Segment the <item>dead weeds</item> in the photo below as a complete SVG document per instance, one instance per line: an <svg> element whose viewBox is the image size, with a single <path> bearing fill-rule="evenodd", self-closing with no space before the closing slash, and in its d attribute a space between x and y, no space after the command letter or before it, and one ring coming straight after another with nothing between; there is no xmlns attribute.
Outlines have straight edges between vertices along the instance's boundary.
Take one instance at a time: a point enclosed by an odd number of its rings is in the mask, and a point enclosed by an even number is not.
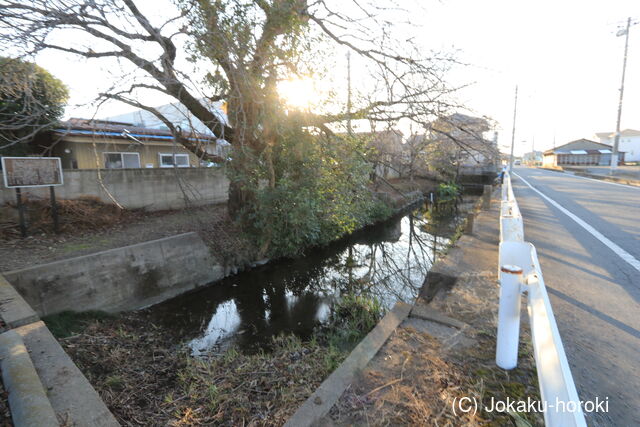
<svg viewBox="0 0 640 427"><path fill-rule="evenodd" d="M342 426L357 425L388 426L392 425L477 426L515 426L515 417L531 426L543 425L541 414L513 414L488 412L490 400L523 399L530 397L535 400L539 399L535 367L529 346L522 344L519 367L509 372L497 368L494 361L495 337L482 334L477 344L451 352L447 349L443 349L439 341L430 335L407 326L399 328L332 409L325 423ZM478 411L462 412L455 404L464 398L472 398L478 402Z"/></svg>
<svg viewBox="0 0 640 427"><path fill-rule="evenodd" d="M57 209L60 227L60 232L68 234L76 234L88 231L94 231L106 228L140 219L149 214L141 210L125 210L111 204L105 204L96 197L85 196L74 200L57 200ZM52 208L49 200L37 199L29 199L24 202L24 208L30 234L42 234L49 235L54 233L53 229ZM0 227L0 239L15 239L20 238L17 210L12 219L4 219Z"/></svg>
<svg viewBox="0 0 640 427"><path fill-rule="evenodd" d="M199 359L190 356L183 345L175 343L167 331L153 325L144 311L88 322L81 333L58 340L95 388L121 425L160 425L183 426L210 425L251 425L272 426L284 424L298 407L348 354L348 349L340 350L331 345L320 344L316 339L304 342L293 336L285 336L274 339L271 351L245 355L232 347L222 354Z"/></svg>

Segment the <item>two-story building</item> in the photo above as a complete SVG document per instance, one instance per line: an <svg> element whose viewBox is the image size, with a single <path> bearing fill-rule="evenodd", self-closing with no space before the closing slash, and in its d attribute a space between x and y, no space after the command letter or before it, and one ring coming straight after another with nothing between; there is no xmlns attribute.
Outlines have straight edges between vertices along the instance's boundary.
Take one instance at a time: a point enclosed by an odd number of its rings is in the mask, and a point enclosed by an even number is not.
<svg viewBox="0 0 640 427"><path fill-rule="evenodd" d="M625 162L640 162L640 131L632 129L626 129L620 132L619 151L625 152ZM606 144L610 146L613 146L615 139L615 132L605 132L601 133L596 133L596 137L598 138L600 143Z"/></svg>

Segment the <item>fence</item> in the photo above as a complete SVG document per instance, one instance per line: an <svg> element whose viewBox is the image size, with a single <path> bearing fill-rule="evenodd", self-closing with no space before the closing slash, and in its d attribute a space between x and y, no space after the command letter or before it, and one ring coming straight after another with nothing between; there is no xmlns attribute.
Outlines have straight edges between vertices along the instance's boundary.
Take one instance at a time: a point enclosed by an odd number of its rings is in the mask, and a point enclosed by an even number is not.
<svg viewBox="0 0 640 427"><path fill-rule="evenodd" d="M524 291L528 294L527 303L536 364L546 426L587 426L547 293L535 248L532 244L524 241L523 220L516 200L514 196L509 174L505 173L502 191L499 258L500 272L500 297L496 359L497 365L504 369L514 369L517 365L520 324L520 313L521 295Z"/></svg>

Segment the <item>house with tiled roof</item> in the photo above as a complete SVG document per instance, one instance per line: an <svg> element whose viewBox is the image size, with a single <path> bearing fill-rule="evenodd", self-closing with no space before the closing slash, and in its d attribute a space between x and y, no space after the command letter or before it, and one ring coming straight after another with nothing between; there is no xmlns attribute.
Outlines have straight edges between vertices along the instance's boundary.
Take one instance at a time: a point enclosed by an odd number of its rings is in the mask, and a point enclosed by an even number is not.
<svg viewBox="0 0 640 427"><path fill-rule="evenodd" d="M125 122L75 118L62 123L37 141L39 153L44 149L49 155L61 158L63 169L120 169L182 167L198 167L204 164L198 157L176 141L168 129L148 128ZM202 144L209 153L221 155L229 144L210 135L194 132L183 132L183 136L198 144Z"/></svg>

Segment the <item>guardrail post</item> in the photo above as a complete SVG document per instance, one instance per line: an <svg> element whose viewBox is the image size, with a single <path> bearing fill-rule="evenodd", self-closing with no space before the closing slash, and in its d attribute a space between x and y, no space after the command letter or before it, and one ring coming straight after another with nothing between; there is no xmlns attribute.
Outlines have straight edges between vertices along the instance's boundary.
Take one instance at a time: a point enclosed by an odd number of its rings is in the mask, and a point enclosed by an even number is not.
<svg viewBox="0 0 640 427"><path fill-rule="evenodd" d="M500 288L497 343L496 354L496 364L501 368L507 370L514 369L517 365L520 324L521 288L521 281L523 270L519 266L509 265L503 265L500 269Z"/></svg>
<svg viewBox="0 0 640 427"><path fill-rule="evenodd" d="M466 220L464 233L467 234L472 234L473 232L475 215L473 212L468 214Z"/></svg>
<svg viewBox="0 0 640 427"><path fill-rule="evenodd" d="M492 192L493 188L491 185L484 185L482 198L483 200L482 205L482 209L488 210L490 209Z"/></svg>

